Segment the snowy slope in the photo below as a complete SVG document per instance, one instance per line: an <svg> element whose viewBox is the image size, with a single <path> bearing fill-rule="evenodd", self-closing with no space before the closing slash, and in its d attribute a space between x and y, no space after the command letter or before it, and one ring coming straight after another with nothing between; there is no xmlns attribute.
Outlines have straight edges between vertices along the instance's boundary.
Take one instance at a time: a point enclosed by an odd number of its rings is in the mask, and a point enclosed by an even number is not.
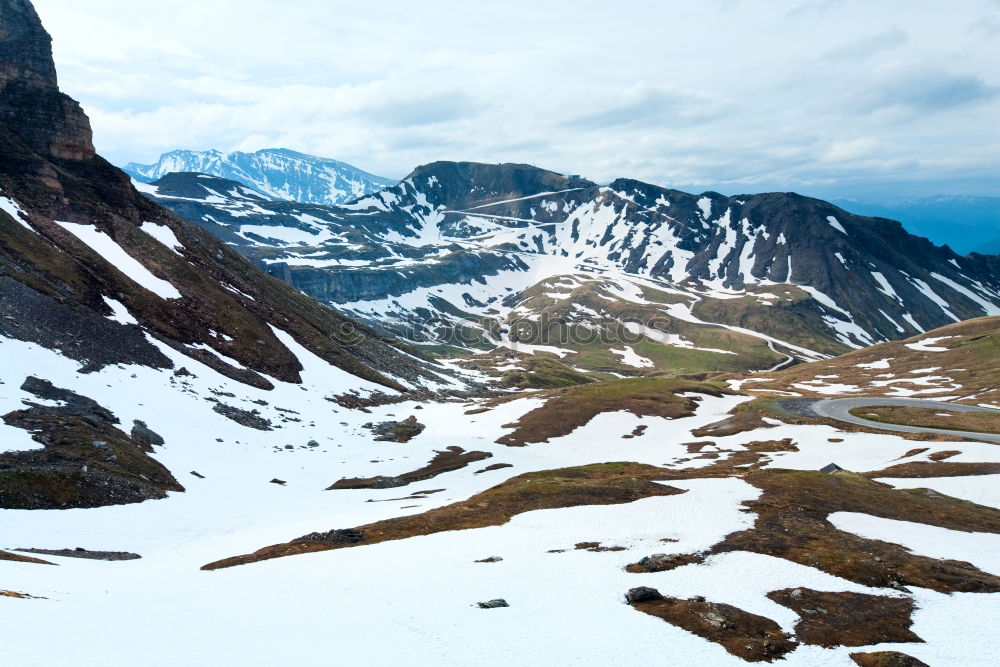
<svg viewBox="0 0 1000 667"><path fill-rule="evenodd" d="M177 150L162 155L157 162L149 165L130 163L124 167L125 171L141 182L151 182L173 172L199 172L237 181L272 199L335 205L395 184L393 180L373 175L341 161L313 156L285 149L264 149L253 153L235 152Z"/></svg>

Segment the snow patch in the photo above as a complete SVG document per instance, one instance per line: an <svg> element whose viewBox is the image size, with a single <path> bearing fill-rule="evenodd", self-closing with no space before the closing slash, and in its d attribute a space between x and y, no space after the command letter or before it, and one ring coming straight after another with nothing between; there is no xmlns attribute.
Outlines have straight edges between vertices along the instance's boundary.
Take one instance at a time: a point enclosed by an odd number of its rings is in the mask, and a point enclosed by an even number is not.
<svg viewBox="0 0 1000 667"><path fill-rule="evenodd" d="M57 221L58 224L72 234L102 257L110 264L136 283L164 299L174 299L181 298L181 293L169 282L155 276L137 260L130 255L109 236L102 231L92 226L75 223Z"/></svg>

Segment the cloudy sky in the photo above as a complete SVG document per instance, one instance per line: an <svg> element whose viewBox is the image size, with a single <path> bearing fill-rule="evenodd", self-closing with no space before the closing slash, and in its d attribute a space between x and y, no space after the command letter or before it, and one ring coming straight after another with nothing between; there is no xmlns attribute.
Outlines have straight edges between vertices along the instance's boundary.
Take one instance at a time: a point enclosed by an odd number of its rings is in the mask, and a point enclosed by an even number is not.
<svg viewBox="0 0 1000 667"><path fill-rule="evenodd" d="M237 150L283 147L340 159L381 175L401 178L415 165L441 159L526 162L603 181L626 176L675 187L712 188L728 193L789 189L822 196L882 196L944 193L1000 195L1000 0L766 0L705 0L701 2L657 0L507 0L503 2L308 0L33 0L52 37L62 88L83 103L93 121L98 149L113 162L151 161L174 148Z"/></svg>

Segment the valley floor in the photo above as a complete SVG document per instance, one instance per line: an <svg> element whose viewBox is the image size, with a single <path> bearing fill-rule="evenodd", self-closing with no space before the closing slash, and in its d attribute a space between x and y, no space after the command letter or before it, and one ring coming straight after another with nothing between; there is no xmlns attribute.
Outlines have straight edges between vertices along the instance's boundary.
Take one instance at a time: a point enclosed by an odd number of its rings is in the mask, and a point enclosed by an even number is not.
<svg viewBox="0 0 1000 667"><path fill-rule="evenodd" d="M520 448L495 443L516 419L542 402L528 395L470 415L479 403L403 403L372 408L370 413L342 408L326 398L360 383L294 347L306 368L303 386L278 383L272 392L248 388L164 347L189 377L141 367L113 367L91 374L76 373L76 363L33 345L1 339L0 414L17 409L31 396L17 388L31 374L100 401L126 424L140 418L167 441L154 454L187 489L162 500L106 508L38 511L0 510L0 549L75 549L135 552L142 559L112 562L43 555L59 567L0 560L0 589L35 596L31 599L0 596L5 637L2 662L13 665L256 664L664 664L713 666L745 663L721 646L624 604L624 592L645 585L674 598L701 597L774 620L792 634L800 616L766 596L786 587L911 598L916 606L911 629L924 643L884 643L874 647L825 647L802 644L783 658L787 665L852 665L852 651L899 650L933 665L989 665L1000 652L1000 638L992 629L1000 610L1000 593L941 593L910 585L910 593L856 583L808 566L761 553L730 551L669 571L633 575L622 568L656 552L683 554L707 551L730 533L751 528L757 516L741 504L761 497L761 490L737 476L693 473L663 483L684 492L617 505L568 507L519 513L506 525L440 533L267 561L215 571L199 570L208 563L317 531L352 527L457 503L522 473L613 461L637 462L677 470L704 469L746 450L748 442L792 440L797 451L772 451L758 467L815 470L832 462L854 472L875 471L949 450L948 462L1000 462L1000 447L980 442L912 442L891 434L843 433L831 427L767 424L767 428L721 437L701 450L718 458L691 456L692 429L719 421L746 396L701 397L696 415L673 420L605 412L568 435ZM857 512L837 512L829 520L841 531L903 545L919 555L968 561L987 574L1000 575L1000 536L884 519ZM454 447L493 454L488 459L400 488L324 490L340 478L395 476L423 467L439 451ZM882 480L899 487L927 487L989 507L1000 508L1000 474L963 477ZM376 442L364 424L413 416L427 428L408 443ZM281 428L258 432L214 413L207 398L255 410ZM36 447L24 431L1 425L4 450ZM509 608L480 609L477 602L505 598ZM622 550L596 551L574 548L589 541ZM512 467L476 472L499 462Z"/></svg>

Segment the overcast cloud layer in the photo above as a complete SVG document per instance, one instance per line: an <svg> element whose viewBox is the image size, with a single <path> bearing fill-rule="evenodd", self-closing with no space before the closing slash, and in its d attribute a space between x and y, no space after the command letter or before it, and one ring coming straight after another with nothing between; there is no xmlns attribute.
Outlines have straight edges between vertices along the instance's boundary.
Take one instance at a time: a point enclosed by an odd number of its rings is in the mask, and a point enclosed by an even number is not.
<svg viewBox="0 0 1000 667"><path fill-rule="evenodd" d="M603 181L625 176L665 185L736 192L794 190L827 196L953 193L1000 195L1000 0L905 1L797 0L708 0L704 2L552 0L490 2L274 0L34 0L52 36L62 89L80 100L93 120L97 148L113 162L151 161L174 148L240 150L279 146L343 160L377 174L399 178L419 164L442 159L530 163Z"/></svg>

